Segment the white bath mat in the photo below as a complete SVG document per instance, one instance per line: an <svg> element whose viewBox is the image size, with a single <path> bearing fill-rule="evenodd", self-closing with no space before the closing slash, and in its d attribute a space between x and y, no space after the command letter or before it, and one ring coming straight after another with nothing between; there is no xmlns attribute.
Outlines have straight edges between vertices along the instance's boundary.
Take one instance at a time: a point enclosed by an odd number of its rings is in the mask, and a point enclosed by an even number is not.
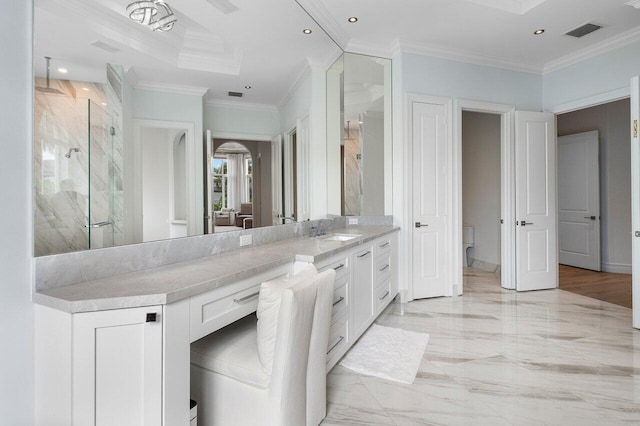
<svg viewBox="0 0 640 426"><path fill-rule="evenodd" d="M429 339L429 334L408 331L396 328L386 327L373 324L341 361L340 365L362 374L374 376L411 385L414 381Z"/></svg>

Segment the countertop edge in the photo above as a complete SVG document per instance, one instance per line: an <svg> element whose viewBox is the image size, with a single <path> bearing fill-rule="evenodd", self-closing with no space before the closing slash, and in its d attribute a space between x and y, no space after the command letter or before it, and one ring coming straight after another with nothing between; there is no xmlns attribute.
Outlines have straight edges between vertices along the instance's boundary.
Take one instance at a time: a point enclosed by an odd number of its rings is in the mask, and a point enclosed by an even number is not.
<svg viewBox="0 0 640 426"><path fill-rule="evenodd" d="M32 292L32 299L34 303L71 314L150 306L164 305L182 300L258 274L264 271L295 261L317 263L336 254L365 244L376 239L399 231L400 227L390 226L371 235L367 235L350 242L346 242L340 246L325 253L315 255L295 254L285 254L280 258L257 265L251 268L221 276L202 282L197 283L172 291L164 293L82 299L83 300L71 300L40 292ZM290 240L283 240L274 243L282 244ZM358 228L353 227L349 230L355 233ZM81 286L85 283L80 283L73 286ZM179 267L180 263L172 264ZM219 255L213 255L212 258ZM242 249L234 251L238 252Z"/></svg>

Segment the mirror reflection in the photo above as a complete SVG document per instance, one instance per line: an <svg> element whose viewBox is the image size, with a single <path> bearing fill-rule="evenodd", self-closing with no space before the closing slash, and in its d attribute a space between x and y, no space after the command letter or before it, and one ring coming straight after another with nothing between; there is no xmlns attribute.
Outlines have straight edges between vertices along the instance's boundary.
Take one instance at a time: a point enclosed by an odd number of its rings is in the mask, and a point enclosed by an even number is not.
<svg viewBox="0 0 640 426"><path fill-rule="evenodd" d="M35 110L34 134L35 256L278 224L288 221L308 219L308 200L298 199L296 160L303 161L295 151L295 134L309 130L311 64L320 68L340 51L307 14L292 0L273 0L268 2L191 0L172 1L170 11L145 22L145 15L128 9L130 0L35 0L34 82Z"/></svg>
<svg viewBox="0 0 640 426"><path fill-rule="evenodd" d="M329 172L329 185L342 188L339 195L333 194L329 201L329 213L347 216L369 216L391 214L392 208L392 169L391 86L391 60L387 59L350 53L344 53L331 67L327 73L328 133L328 164L334 169Z"/></svg>

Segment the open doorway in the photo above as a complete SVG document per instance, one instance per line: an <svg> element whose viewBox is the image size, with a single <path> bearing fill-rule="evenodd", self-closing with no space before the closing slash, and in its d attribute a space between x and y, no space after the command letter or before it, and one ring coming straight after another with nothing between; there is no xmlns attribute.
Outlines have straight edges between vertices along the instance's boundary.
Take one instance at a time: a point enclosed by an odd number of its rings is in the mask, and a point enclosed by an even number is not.
<svg viewBox="0 0 640 426"><path fill-rule="evenodd" d="M467 285L467 278L483 273L496 274L499 279L492 281L500 283L501 262L501 114L468 111L462 110L462 212L463 226L462 233L464 281Z"/></svg>
<svg viewBox="0 0 640 426"><path fill-rule="evenodd" d="M632 219L631 214L631 171L629 135L630 107L629 98L557 115L558 145L559 285L561 289L631 308Z"/></svg>

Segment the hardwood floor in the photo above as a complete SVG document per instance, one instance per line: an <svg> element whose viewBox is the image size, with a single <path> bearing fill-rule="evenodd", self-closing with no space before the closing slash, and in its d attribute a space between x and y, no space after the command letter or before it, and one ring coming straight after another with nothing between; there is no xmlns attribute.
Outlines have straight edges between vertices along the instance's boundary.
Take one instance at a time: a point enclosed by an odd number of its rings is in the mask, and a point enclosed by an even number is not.
<svg viewBox="0 0 640 426"><path fill-rule="evenodd" d="M631 275L592 271L563 265L559 265L559 288L563 290L630 308L632 307L632 296Z"/></svg>

